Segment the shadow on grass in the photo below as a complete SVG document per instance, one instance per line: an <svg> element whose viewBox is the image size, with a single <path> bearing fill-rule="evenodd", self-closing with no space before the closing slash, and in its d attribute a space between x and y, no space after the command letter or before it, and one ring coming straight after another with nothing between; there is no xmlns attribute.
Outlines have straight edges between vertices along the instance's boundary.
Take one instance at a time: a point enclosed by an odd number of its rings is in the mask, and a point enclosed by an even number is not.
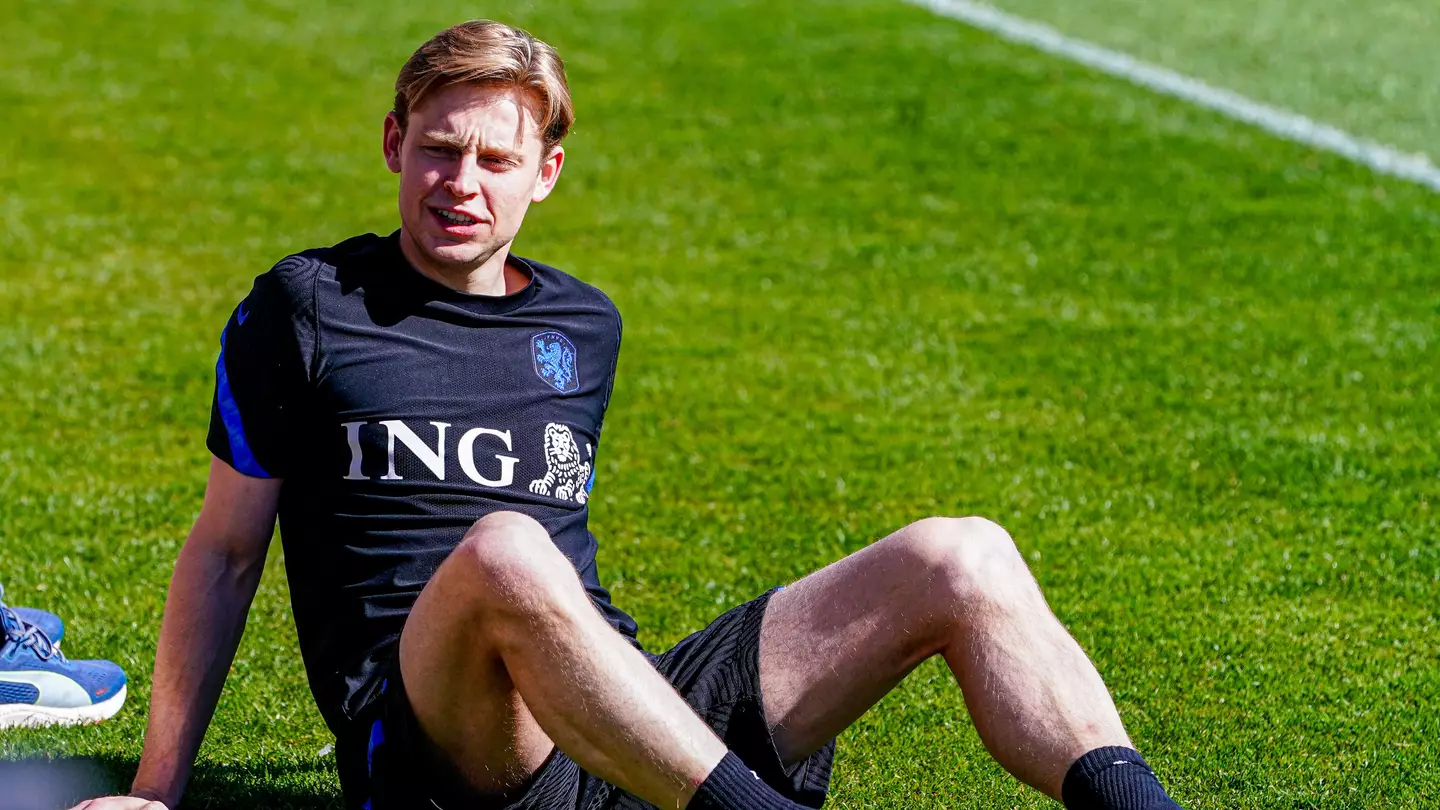
<svg viewBox="0 0 1440 810"><path fill-rule="evenodd" d="M176 810L302 810L339 810L342 806L332 764L320 761L309 763L292 762L230 765L197 764L184 800ZM127 789L138 765L134 759L104 758L35 759L0 762L0 810L63 810L84 799L113 794Z"/></svg>

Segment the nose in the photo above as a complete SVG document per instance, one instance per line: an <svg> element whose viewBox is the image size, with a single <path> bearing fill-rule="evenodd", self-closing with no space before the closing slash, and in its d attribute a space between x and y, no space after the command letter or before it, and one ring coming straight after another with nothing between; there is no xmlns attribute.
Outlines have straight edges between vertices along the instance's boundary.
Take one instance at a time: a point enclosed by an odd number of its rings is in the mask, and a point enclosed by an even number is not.
<svg viewBox="0 0 1440 810"><path fill-rule="evenodd" d="M475 154L462 154L455 166L455 170L445 182L445 188L449 193L458 198L469 198L479 193L479 187L480 169Z"/></svg>

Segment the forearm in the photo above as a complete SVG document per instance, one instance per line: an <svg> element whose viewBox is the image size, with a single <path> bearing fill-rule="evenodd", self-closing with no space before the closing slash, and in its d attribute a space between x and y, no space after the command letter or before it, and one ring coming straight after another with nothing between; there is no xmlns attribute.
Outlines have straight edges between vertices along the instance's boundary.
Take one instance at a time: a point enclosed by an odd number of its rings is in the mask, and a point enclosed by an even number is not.
<svg viewBox="0 0 1440 810"><path fill-rule="evenodd" d="M157 651L149 718L143 754L131 792L155 798L172 807L177 803L210 720L244 628L245 621L263 566L263 559L244 561L188 541L180 553L170 584Z"/></svg>

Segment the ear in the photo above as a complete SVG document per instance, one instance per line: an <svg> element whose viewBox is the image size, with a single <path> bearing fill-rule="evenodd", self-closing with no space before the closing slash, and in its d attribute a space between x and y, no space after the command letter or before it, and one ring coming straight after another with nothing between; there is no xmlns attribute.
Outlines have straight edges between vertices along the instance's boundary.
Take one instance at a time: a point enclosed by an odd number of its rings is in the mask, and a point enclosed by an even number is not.
<svg viewBox="0 0 1440 810"><path fill-rule="evenodd" d="M532 202L540 202L547 198L554 188L558 180L564 163L565 153L563 147L556 146L541 165L536 177L535 186L532 195Z"/></svg>
<svg viewBox="0 0 1440 810"><path fill-rule="evenodd" d="M404 138L404 133L395 114L392 112L387 114L384 122L383 131L382 147L386 163L390 171L397 174L401 171L400 153Z"/></svg>

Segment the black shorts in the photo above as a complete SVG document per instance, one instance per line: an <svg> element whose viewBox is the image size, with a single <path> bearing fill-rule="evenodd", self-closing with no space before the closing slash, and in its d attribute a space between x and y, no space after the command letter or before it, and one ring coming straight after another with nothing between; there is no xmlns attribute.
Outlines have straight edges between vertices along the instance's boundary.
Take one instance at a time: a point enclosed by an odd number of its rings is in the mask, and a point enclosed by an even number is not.
<svg viewBox="0 0 1440 810"><path fill-rule="evenodd" d="M626 810L652 807L648 803L588 773L557 748L524 786L505 794L477 794L464 785L449 766L432 753L421 735L400 677L398 659L393 659L384 691L366 720L370 731L364 746L342 746L340 768L349 806L375 810L452 810L479 808L486 810ZM761 624L771 591L722 615L705 628L685 638L663 655L645 654L703 720L761 778L787 798L807 806L820 808L828 789L835 748L834 739L806 759L787 768L783 767L764 717L759 675L759 641Z"/></svg>

